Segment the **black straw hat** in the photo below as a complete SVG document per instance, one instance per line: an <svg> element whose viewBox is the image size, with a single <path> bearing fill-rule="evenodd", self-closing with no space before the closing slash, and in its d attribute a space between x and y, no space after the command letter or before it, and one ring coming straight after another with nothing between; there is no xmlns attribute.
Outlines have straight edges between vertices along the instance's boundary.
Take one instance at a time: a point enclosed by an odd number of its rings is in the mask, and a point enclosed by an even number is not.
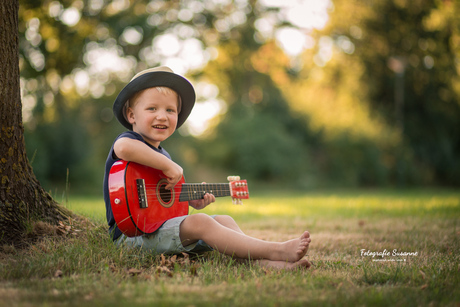
<svg viewBox="0 0 460 307"><path fill-rule="evenodd" d="M171 69L165 66L159 66L161 67L152 68L142 71L134 76L131 80L121 91L114 102L113 111L116 117L121 124L128 129L132 131L132 125L127 120L125 116L126 103L134 94L145 89L155 87L162 86L170 88L177 92L181 99L181 109L178 115L177 129L183 124L190 114L195 103L195 92L193 87L189 81L183 77L174 73Z"/></svg>

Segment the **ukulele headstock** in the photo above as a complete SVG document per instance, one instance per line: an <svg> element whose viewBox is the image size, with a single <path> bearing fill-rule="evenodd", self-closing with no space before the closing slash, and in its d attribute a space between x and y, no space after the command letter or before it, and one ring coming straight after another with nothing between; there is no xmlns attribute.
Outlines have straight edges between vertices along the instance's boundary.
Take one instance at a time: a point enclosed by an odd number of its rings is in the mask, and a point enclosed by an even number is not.
<svg viewBox="0 0 460 307"><path fill-rule="evenodd" d="M242 199L247 199L249 198L249 194L248 189L247 180L240 180L240 176L228 176L227 179L229 181L230 187L230 191L232 199L233 204L243 205L242 204Z"/></svg>

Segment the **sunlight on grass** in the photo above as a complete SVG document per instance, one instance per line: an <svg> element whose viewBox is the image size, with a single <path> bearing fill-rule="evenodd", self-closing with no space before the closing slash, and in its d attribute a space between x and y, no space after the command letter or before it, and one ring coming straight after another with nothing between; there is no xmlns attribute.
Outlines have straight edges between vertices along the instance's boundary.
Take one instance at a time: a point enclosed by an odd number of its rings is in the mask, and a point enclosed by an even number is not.
<svg viewBox="0 0 460 307"><path fill-rule="evenodd" d="M353 196L345 195L329 195L326 193L322 195L311 195L307 193L300 195L288 196L279 194L268 197L255 197L245 201L243 206L232 206L229 200L224 201L218 200L216 204L205 209L204 212L211 214L225 214L250 217L317 217L321 216L338 217L358 217L374 215L404 216L434 214L448 215L454 213L460 214L460 194L438 195L428 195L424 194L407 196L403 193L393 195L379 192L373 194L357 195Z"/></svg>
<svg viewBox="0 0 460 307"><path fill-rule="evenodd" d="M323 216L336 217L359 217L372 215L399 216L422 216L427 215L460 216L460 193L454 192L437 192L429 193L423 192L403 193L392 193L383 191L358 193L351 195L347 193L331 193L315 194L311 193L288 195L280 193L273 193L269 196L262 196L256 195L245 201L242 206L233 205L230 198L218 198L215 203L202 210L190 210L190 214L201 212L209 214L225 214L245 219L268 217L319 217ZM105 221L105 207L102 197L71 196L66 206L71 210L99 221Z"/></svg>
<svg viewBox="0 0 460 307"><path fill-rule="evenodd" d="M222 200L218 199L215 204L211 205L202 211L209 214L218 214L239 215L262 216L260 215L271 216L293 216L299 213L299 211L296 207L296 205L283 205L282 203L284 200L280 197L275 198L275 199L268 201L258 198L260 199L254 198L256 199L245 200L242 206L237 205L233 205L230 199Z"/></svg>
<svg viewBox="0 0 460 307"><path fill-rule="evenodd" d="M105 215L106 213L104 201L102 197L97 197L75 196L71 196L67 204L64 203L63 205L74 212L85 216L98 221L104 222L106 218Z"/></svg>

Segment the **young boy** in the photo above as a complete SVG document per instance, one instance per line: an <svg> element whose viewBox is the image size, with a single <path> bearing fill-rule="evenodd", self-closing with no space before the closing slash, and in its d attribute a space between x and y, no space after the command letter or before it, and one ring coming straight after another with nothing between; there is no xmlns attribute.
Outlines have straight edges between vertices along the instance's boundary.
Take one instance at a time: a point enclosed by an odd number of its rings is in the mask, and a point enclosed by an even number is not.
<svg viewBox="0 0 460 307"><path fill-rule="evenodd" d="M130 130L118 136L111 149L106 163L104 183L104 197L106 205L107 218L112 238L116 243L150 250L158 254L172 254L184 252L198 253L214 249L222 253L241 259L251 259L261 266L288 269L303 267L309 268L310 264L304 257L311 241L309 233L305 231L299 238L283 242L272 242L260 240L244 234L232 217L224 215L212 216L201 213L176 217L168 220L153 234L134 237L127 237L117 228L111 208L108 189L108 176L111 166L118 160L133 161L162 171L167 178L168 183L165 189L172 189L182 177L183 171L179 165L172 161L168 153L159 144L173 134L175 130L181 126L189 115L195 103L195 93L191 84L183 77L173 73L168 67L158 67L146 70L136 75L117 97L113 107L114 113L121 124ZM196 209L202 209L215 201L215 197L207 192L202 199L188 202L190 206Z"/></svg>

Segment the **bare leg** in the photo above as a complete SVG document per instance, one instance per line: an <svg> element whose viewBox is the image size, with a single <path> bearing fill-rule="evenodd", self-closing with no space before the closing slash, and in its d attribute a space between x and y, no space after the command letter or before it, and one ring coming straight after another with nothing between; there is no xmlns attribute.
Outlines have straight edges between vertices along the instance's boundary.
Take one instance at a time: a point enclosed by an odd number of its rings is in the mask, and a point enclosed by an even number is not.
<svg viewBox="0 0 460 307"><path fill-rule="evenodd" d="M307 269L311 267L311 263L306 259L302 259L296 262L276 261L264 259L254 261L254 265L255 264L262 267L269 268L288 270L294 270L299 268L303 268ZM217 222L226 227L241 233L243 234L243 231L239 227L232 217L227 215L219 215L214 218ZM239 261L243 261L244 262L248 260L246 259L235 258Z"/></svg>
<svg viewBox="0 0 460 307"><path fill-rule="evenodd" d="M201 239L220 252L229 255L244 259L263 259L277 261L298 262L306 253L311 240L309 234L306 230L299 238L283 242L270 242L257 239L246 235L236 230L227 227L219 223L209 216L204 214L194 214L186 218L182 223L180 227L180 237L184 245L193 243Z"/></svg>
<svg viewBox="0 0 460 307"><path fill-rule="evenodd" d="M225 215L219 215L215 217L215 220L220 224L224 226L240 233L243 234L243 232L231 216Z"/></svg>

